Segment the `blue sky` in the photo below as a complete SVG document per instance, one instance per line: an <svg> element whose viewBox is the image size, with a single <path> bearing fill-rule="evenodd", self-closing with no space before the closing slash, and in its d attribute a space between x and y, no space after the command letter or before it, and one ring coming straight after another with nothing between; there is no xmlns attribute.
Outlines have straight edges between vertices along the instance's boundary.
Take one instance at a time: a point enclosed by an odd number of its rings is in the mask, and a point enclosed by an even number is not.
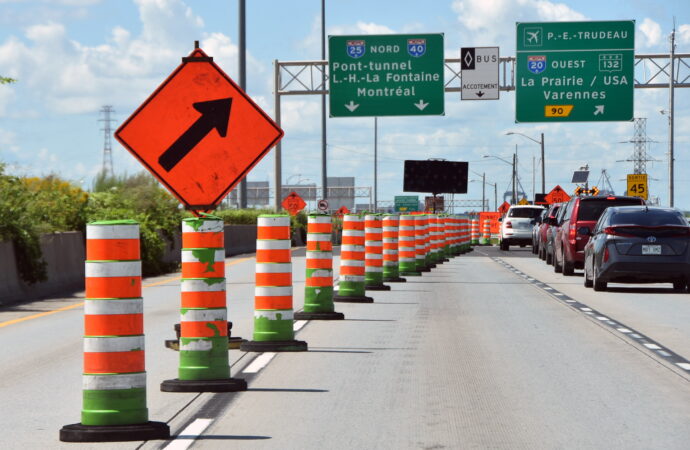
<svg viewBox="0 0 690 450"><path fill-rule="evenodd" d="M0 0L0 74L19 79L16 84L0 86L0 161L7 163L12 174L41 175L56 173L87 188L102 165L103 136L98 112L102 105L114 105L117 127L165 78L192 49L194 39L234 78L237 66L237 0ZM625 190L625 175L632 172L632 162L618 162L632 156L632 144L633 126L630 122L540 124L514 124L515 100L513 92L502 92L500 101L461 102L458 94L445 94L445 117L379 118L379 200L389 200L402 193L402 172L404 159L443 158L470 162L470 171L486 174L487 182L498 183L499 194L510 186L510 166L498 160L481 156L491 153L509 160L518 145L520 179L531 196L533 156L537 169L536 184L539 188L539 145L519 136L505 136L506 130L518 131L537 138L541 132L545 133L547 189L559 184L569 191L576 187L569 182L573 171L588 163L591 169L590 182L596 183L605 168L617 193ZM446 57L458 57L461 46L499 46L501 56L515 56L515 22L577 20L636 20L636 54L668 53L668 36L676 17L677 53L690 53L690 9L684 1L651 2L647 1L448 0L413 1L401 0L327 0L327 34L444 33ZM248 92L269 114L273 114L272 62L320 59L320 0L247 0ZM283 180L320 183L320 99L314 96L283 98ZM373 186L373 119L328 119L329 176L356 176L358 186ZM669 107L666 89L635 89L635 117L647 117L648 155L658 161L648 163L651 193L668 204L667 118L658 112ZM676 89L676 183L675 206L690 210L690 93L690 89ZM142 170L138 162L113 140L114 171L132 173ZM248 176L249 181L272 181L274 176L272 152ZM472 182L468 193L455 198L481 199L481 183Z"/></svg>

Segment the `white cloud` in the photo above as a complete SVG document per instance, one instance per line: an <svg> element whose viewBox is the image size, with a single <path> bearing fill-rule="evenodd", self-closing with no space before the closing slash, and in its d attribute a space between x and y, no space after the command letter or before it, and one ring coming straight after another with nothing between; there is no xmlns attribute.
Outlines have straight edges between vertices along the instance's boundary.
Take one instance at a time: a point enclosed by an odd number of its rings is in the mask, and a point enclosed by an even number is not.
<svg viewBox="0 0 690 450"><path fill-rule="evenodd" d="M142 25L142 32L134 37L128 29L114 27L106 43L94 46L87 46L70 39L64 25L56 22L48 22L32 25L25 30L25 41L13 36L0 45L0 73L15 78L31 89L34 96L52 110L63 113L80 113L97 111L101 104L113 104L131 108L144 99L180 61L181 57L191 52L194 40L201 38L207 52L214 57L227 72L230 67L236 68L237 46L223 33L204 33L203 22L182 0L136 0ZM265 72L263 65L248 55L248 71L255 74ZM0 109L4 99L0 96ZM74 0L72 4L85 3Z"/></svg>
<svg viewBox="0 0 690 450"><path fill-rule="evenodd" d="M459 30L463 46L478 45L499 45L502 49L514 48L515 34L515 21L575 21L587 19L584 15L564 4L541 0L455 0L450 7L457 15L457 20L465 28Z"/></svg>
<svg viewBox="0 0 690 450"><path fill-rule="evenodd" d="M676 36L678 43L683 44L689 44L690 42L690 24L684 24L679 26L677 32Z"/></svg>
<svg viewBox="0 0 690 450"><path fill-rule="evenodd" d="M659 24L649 18L645 18L639 26L638 28L641 34L640 37L641 37L640 44L644 47L653 47L657 45L661 42L662 34L661 28Z"/></svg>

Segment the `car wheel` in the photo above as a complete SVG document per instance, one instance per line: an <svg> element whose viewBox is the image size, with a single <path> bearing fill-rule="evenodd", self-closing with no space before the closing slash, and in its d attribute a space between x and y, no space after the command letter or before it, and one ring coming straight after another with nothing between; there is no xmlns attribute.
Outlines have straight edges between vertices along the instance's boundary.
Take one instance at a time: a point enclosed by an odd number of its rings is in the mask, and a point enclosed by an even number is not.
<svg viewBox="0 0 690 450"><path fill-rule="evenodd" d="M673 288L675 292L685 292L687 287L687 283L686 281L681 279L682 280L677 280L673 282Z"/></svg>
<svg viewBox="0 0 690 450"><path fill-rule="evenodd" d="M532 247L532 252L533 254L537 254L538 252L538 248L533 242Z"/></svg>
<svg viewBox="0 0 690 450"><path fill-rule="evenodd" d="M500 246L500 250L507 251L509 250L509 244L505 241L501 241Z"/></svg>
<svg viewBox="0 0 690 450"><path fill-rule="evenodd" d="M553 257L552 253L545 252L545 258L546 264L550 265L553 264Z"/></svg>
<svg viewBox="0 0 690 450"><path fill-rule="evenodd" d="M538 256L540 260L545 260L545 250L542 245L541 247L540 245L538 252Z"/></svg>
<svg viewBox="0 0 690 450"><path fill-rule="evenodd" d="M587 270L587 263L585 260L583 279L584 277L584 287L591 288L593 285L593 283L591 279L589 278Z"/></svg>
<svg viewBox="0 0 690 450"><path fill-rule="evenodd" d="M570 262L566 260L565 260L563 264L562 270L564 275L568 276L572 276L574 273L574 262Z"/></svg>
<svg viewBox="0 0 690 450"><path fill-rule="evenodd" d="M592 270L593 274L593 289L596 291L605 291L607 288L607 282L603 281L601 281L597 275L597 272L594 266Z"/></svg>
<svg viewBox="0 0 690 450"><path fill-rule="evenodd" d="M557 256L558 255L554 252L553 258L554 272L557 273L562 273L563 268L559 263Z"/></svg>

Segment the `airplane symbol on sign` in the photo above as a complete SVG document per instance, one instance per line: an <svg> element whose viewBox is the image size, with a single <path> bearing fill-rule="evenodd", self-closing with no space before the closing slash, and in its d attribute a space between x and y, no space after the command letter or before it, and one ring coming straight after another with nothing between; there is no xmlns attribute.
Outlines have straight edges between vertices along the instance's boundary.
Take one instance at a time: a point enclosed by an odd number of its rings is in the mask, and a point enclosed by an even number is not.
<svg viewBox="0 0 690 450"><path fill-rule="evenodd" d="M527 31L528 37L527 42L532 43L532 42L536 44L537 43L539 42L539 35L538 37L539 31L535 31L533 32Z"/></svg>

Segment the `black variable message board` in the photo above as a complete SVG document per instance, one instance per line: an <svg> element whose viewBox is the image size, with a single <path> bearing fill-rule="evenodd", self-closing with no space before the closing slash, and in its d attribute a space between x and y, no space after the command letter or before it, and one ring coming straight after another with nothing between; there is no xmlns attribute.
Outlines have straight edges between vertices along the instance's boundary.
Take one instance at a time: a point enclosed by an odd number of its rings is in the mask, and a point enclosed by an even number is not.
<svg viewBox="0 0 690 450"><path fill-rule="evenodd" d="M406 160L404 167L404 191L409 192L421 192L437 194L444 193L467 193L468 175L468 162L428 160Z"/></svg>

